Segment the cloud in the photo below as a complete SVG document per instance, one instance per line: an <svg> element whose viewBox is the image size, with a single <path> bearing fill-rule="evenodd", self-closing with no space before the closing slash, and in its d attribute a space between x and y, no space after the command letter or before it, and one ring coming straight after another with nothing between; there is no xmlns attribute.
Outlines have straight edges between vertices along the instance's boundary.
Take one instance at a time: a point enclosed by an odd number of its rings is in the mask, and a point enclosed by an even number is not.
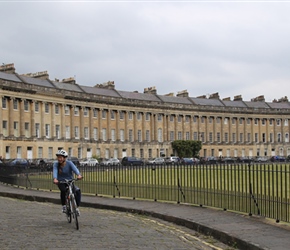
<svg viewBox="0 0 290 250"><path fill-rule="evenodd" d="M116 89L142 92L145 87L156 86L159 95L187 89L192 97L205 94L219 92L221 97L232 97L241 94L245 100L264 94L267 101L280 98L290 91L289 55L290 57L288 26L290 20L288 3L245 2L219 2L215 3L211 2L190 2L186 3L172 2L133 2L78 2L0 3L0 18L2 29L0 43L2 63L15 63L17 73L24 73L48 70L51 79L75 76L79 84L88 86L111 80L115 81Z"/></svg>

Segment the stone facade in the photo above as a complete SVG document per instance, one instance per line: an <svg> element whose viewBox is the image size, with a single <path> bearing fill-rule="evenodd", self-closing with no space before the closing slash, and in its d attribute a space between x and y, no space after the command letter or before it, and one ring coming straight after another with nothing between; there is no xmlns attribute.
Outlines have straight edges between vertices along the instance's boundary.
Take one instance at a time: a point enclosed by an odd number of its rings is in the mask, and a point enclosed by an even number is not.
<svg viewBox="0 0 290 250"><path fill-rule="evenodd" d="M205 157L212 156L224 156L224 157L289 155L290 151L289 137L290 129L288 122L290 111L290 106L287 96L269 103L265 101L264 96L259 96L249 101L243 101L240 95L234 97L233 102L229 97L221 100L217 92L209 96L189 97L189 93L185 90L181 91L175 96L171 93L167 95L158 95L155 87L144 88L144 93L120 91L116 90L114 81L91 87L80 85L72 78L50 80L47 71L22 75L15 73L14 64L0 66L0 95L1 99L0 108L0 155L7 159L16 157L31 158L54 158L56 150L63 148L67 150L71 156L76 156L80 158L95 156L104 158L113 157L133 156L148 158L162 155L169 156L174 153L171 146L172 140L199 140L204 143L199 156Z"/></svg>

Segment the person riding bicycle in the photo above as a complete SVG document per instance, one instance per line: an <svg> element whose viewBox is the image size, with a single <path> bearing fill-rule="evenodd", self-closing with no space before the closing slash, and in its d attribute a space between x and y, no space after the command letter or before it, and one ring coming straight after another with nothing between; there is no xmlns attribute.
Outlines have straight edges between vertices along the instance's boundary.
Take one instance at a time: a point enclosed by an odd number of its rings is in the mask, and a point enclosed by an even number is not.
<svg viewBox="0 0 290 250"><path fill-rule="evenodd" d="M54 162L53 167L53 183L57 185L60 191L60 195L62 207L62 210L65 214L66 210L66 205L65 207L66 200L66 196L67 184L63 183L60 183L60 181L68 180L72 180L73 178L73 173L77 174L77 179L82 179L82 176L79 170L75 165L73 162L67 160L68 154L65 150L61 149L56 153L57 159L58 160ZM80 190L79 188L75 186L76 200L77 206L81 205L80 204L81 195ZM77 207L77 209L79 215L79 210Z"/></svg>

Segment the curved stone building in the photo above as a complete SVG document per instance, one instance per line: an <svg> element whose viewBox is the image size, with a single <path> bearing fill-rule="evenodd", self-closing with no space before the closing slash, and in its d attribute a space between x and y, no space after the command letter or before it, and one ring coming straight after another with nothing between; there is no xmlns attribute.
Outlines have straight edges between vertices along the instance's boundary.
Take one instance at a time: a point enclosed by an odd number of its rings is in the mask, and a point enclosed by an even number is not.
<svg viewBox="0 0 290 250"><path fill-rule="evenodd" d="M290 105L286 97L266 103L263 95L248 101L244 101L241 96L235 96L233 100L229 98L221 100L218 93L208 96L190 97L187 91L182 91L177 94L158 95L155 87L145 88L143 93L116 90L113 81L93 86L86 86L77 84L74 78L50 80L47 71L20 75L15 72L14 64L7 64L0 67L0 93L1 97L0 120L0 155L7 159L19 157L28 158L55 158L55 152L61 148L66 149L70 155L81 158L95 156L106 158L112 157L135 156L143 158L148 158L162 155L169 156L174 153L170 143L175 140L199 140L204 143L200 153L201 157L215 156L232 157L286 155L290 155L289 132Z"/></svg>

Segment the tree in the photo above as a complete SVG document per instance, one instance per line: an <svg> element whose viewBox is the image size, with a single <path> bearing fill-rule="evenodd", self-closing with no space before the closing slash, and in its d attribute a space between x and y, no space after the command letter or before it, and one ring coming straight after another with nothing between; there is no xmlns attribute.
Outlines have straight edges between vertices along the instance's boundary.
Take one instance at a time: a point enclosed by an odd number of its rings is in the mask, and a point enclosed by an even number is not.
<svg viewBox="0 0 290 250"><path fill-rule="evenodd" d="M202 147L202 145L201 141L185 140L177 140L172 142L172 147L177 153L179 157L198 157L199 155L199 153Z"/></svg>

